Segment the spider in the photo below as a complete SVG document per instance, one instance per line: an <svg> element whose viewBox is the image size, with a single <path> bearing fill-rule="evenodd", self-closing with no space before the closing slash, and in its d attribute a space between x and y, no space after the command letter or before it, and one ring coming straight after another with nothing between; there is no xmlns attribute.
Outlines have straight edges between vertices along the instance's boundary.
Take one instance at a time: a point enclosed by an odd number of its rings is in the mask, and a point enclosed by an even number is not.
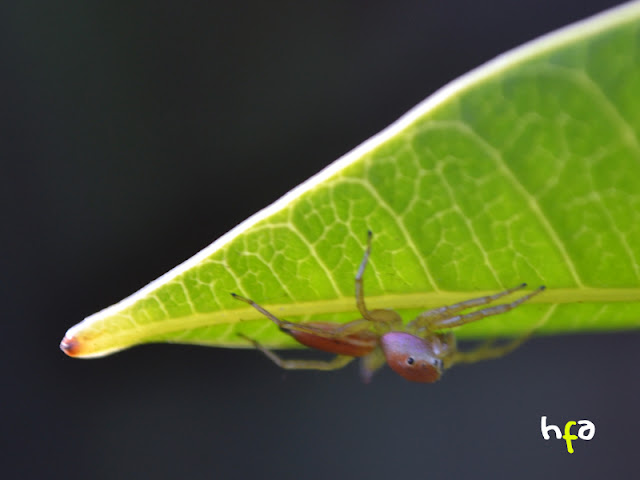
<svg viewBox="0 0 640 480"><path fill-rule="evenodd" d="M240 334L281 368L292 370L321 370L328 371L342 368L356 358L361 358L360 372L365 382L369 382L375 372L386 362L392 370L409 381L428 383L436 382L446 370L459 363L471 363L503 356L516 349L532 335L532 331L503 345L495 345L493 339L469 351L458 351L454 333L447 330L494 315L499 315L515 308L544 290L543 286L511 302L464 313L469 308L485 305L526 287L525 283L491 295L476 298L426 311L405 325L397 312L389 309L369 310L364 302L363 276L371 251L372 234L369 230L366 249L355 278L355 289L356 305L362 317L342 325L326 322L295 323L280 319L253 301L233 293L233 297L250 305L275 323L285 333L290 335L301 344L314 349L336 354L332 360L286 360L247 336Z"/></svg>

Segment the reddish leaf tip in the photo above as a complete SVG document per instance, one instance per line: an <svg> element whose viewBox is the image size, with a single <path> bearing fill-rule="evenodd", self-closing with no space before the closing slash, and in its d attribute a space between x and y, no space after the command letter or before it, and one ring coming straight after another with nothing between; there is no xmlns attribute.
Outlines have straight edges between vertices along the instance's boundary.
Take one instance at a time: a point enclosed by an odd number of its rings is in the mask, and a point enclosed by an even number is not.
<svg viewBox="0 0 640 480"><path fill-rule="evenodd" d="M65 336L62 340L60 344L60 349L66 354L71 357L77 356L79 352L80 348L80 343L77 338L73 336L69 337L70 336Z"/></svg>

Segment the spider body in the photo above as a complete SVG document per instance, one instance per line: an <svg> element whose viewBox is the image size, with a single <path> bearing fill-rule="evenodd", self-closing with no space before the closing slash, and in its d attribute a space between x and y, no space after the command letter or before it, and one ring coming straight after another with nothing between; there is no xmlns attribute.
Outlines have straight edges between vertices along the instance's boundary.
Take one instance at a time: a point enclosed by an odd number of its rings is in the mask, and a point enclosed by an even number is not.
<svg viewBox="0 0 640 480"><path fill-rule="evenodd" d="M275 363L284 369L333 370L343 367L355 358L361 358L361 375L367 383L378 369L387 363L393 371L409 381L428 383L436 382L445 370L458 363L470 363L503 356L517 348L531 336L530 332L503 345L494 345L493 341L489 341L473 350L465 352L458 350L454 334L450 331L443 331L490 316L501 314L513 309L544 290L543 286L509 303L484 308L466 313L461 313L471 308L488 304L525 287L525 283L495 294L476 298L426 311L404 326L399 314L392 310L368 310L364 301L363 276L371 250L371 232L369 232L367 247L355 279L356 304L362 318L341 325L325 322L296 323L282 320L251 300L234 294L235 298L250 305L277 324L279 328L305 346L337 355L330 361L308 360L285 360L253 340L241 334Z"/></svg>

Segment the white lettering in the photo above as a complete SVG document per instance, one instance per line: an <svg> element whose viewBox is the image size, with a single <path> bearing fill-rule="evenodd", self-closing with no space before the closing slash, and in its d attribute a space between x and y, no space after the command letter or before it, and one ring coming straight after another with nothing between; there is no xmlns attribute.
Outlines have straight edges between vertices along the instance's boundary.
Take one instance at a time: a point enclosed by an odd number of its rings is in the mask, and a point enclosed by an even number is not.
<svg viewBox="0 0 640 480"><path fill-rule="evenodd" d="M551 424L547 426L547 416L541 416L541 429L542 435L545 440L549 440L550 438L549 432L550 430L554 431L557 439L560 439L562 435L560 430L558 426Z"/></svg>

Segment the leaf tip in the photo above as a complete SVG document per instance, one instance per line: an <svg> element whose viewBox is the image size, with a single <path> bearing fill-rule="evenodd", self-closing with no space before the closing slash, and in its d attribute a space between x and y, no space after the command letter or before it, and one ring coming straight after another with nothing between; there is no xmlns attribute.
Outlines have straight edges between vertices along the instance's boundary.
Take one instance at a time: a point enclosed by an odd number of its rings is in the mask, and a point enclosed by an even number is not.
<svg viewBox="0 0 640 480"><path fill-rule="evenodd" d="M75 357L79 355L81 350L81 343L78 338L74 336L67 333L60 343L60 349L67 355L71 357Z"/></svg>

